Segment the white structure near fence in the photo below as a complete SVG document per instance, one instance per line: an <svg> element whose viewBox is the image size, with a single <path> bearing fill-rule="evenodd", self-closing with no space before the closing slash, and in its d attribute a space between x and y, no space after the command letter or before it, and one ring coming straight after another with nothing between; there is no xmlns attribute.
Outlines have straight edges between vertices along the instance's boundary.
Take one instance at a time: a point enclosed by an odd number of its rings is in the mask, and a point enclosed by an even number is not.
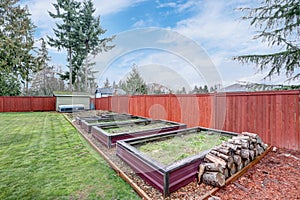
<svg viewBox="0 0 300 200"><path fill-rule="evenodd" d="M83 105L85 110L86 110L90 109L91 103L91 99L90 101L91 96L87 94L76 94L78 93L70 94L64 94L54 93L54 95L56 98L56 111L59 111L59 106L66 105L70 105L68 106L75 105Z"/></svg>

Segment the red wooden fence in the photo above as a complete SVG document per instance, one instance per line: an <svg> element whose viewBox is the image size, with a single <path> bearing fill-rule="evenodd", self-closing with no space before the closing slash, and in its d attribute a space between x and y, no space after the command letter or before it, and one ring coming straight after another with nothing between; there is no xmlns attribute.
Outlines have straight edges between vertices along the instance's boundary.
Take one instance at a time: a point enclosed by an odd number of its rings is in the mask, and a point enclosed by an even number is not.
<svg viewBox="0 0 300 200"><path fill-rule="evenodd" d="M40 97L20 96L12 96L14 97L6 96L0 96L0 112L20 112L41 111L55 111L56 106L55 108L56 98L54 97Z"/></svg>
<svg viewBox="0 0 300 200"><path fill-rule="evenodd" d="M152 95L130 96L119 96L100 98L95 100L95 105L96 109L107 110L128 113L136 115L154 118L163 119L185 123L190 127L199 125L201 126L214 128L237 132L245 131L258 133L266 143L276 146L291 149L300 150L300 138L299 133L300 129L299 114L299 100L300 90L295 91L283 91L261 92L231 93L222 93L199 95Z"/></svg>
<svg viewBox="0 0 300 200"><path fill-rule="evenodd" d="M299 102L300 90L295 91L256 92L242 93L222 93L199 95L152 95L130 96L118 96L95 99L95 108L101 110L109 110L117 112L126 113L158 119L163 119L185 123L190 127L199 125L201 126L214 128L237 132L248 131L260 134L263 140L272 145L292 149L300 150L300 107ZM40 111L55 111L55 97L29 97L25 96L19 97L6 97L0 96L0 112L17 112Z"/></svg>

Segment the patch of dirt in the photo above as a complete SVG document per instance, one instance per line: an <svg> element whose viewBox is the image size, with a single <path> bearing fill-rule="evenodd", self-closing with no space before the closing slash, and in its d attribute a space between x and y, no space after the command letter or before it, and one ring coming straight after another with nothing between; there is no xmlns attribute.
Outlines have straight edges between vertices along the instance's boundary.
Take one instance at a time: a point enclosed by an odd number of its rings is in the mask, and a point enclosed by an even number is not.
<svg viewBox="0 0 300 200"><path fill-rule="evenodd" d="M109 127L101 128L103 129L107 132L111 134L115 134L127 132L133 132L138 131L149 130L154 129L167 127L171 126L170 124L163 122L155 122L151 123L147 122L139 122L137 123L125 125L118 125Z"/></svg>
<svg viewBox="0 0 300 200"><path fill-rule="evenodd" d="M275 152L271 151L258 163L248 170L244 175L234 182L216 192L214 195L224 200L233 199L242 200L271 199L269 200L280 199L291 200L300 199L300 151L296 151L281 149L277 149ZM148 184L142 179L134 173L132 169L118 157L115 155L115 148L108 149L100 143L73 122L76 127L92 141L115 164L135 183L143 190L144 190L151 199L159 200L164 198L160 192ZM202 196L214 189L214 187L203 184L197 184L197 179L186 186L181 188L175 192L171 193L169 197L164 200L178 199L182 200L201 199ZM76 113L76 116L87 116L85 111L80 113ZM74 119L74 115L71 113L66 115L71 119ZM89 116L91 116L96 113L90 113Z"/></svg>
<svg viewBox="0 0 300 200"><path fill-rule="evenodd" d="M112 112L99 110L92 110L90 111L81 111L69 113L64 113L64 115L65 115L72 121L76 119L76 117L85 117L100 116L104 114L104 115L107 114L112 114Z"/></svg>

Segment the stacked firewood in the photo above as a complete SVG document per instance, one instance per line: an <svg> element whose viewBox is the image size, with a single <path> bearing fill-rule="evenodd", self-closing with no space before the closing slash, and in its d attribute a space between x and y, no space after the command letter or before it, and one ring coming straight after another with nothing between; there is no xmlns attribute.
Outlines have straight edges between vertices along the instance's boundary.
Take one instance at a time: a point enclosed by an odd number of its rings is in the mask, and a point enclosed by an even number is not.
<svg viewBox="0 0 300 200"><path fill-rule="evenodd" d="M206 155L204 159L204 163L201 163L199 167L198 178L198 183L202 182L213 186L220 187L225 186L225 180L246 166L258 156L262 154L266 149L268 145L264 143L260 137L256 133L243 132L242 134L233 137L226 142L224 142L219 146L212 148L210 152Z"/></svg>

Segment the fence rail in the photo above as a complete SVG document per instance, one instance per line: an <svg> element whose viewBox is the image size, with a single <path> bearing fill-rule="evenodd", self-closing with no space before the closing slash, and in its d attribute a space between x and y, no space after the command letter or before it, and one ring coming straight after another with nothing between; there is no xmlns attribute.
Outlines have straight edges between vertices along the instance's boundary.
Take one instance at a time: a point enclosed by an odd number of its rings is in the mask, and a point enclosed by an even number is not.
<svg viewBox="0 0 300 200"><path fill-rule="evenodd" d="M300 141L299 100L300 90L294 91L251 92L235 93L221 93L198 95L152 95L130 96L117 96L101 98L95 100L96 109L109 110L117 112L121 112L158 119L164 119L178 122L185 123L190 127L195 126L201 126L226 130L228 131L241 132L245 131L258 133L264 141L274 146L296 150L300 150Z"/></svg>
<svg viewBox="0 0 300 200"><path fill-rule="evenodd" d="M55 111L55 107L56 99L55 97L42 97L22 96L12 96L14 97L6 96L0 96L0 112L21 112L42 111Z"/></svg>

